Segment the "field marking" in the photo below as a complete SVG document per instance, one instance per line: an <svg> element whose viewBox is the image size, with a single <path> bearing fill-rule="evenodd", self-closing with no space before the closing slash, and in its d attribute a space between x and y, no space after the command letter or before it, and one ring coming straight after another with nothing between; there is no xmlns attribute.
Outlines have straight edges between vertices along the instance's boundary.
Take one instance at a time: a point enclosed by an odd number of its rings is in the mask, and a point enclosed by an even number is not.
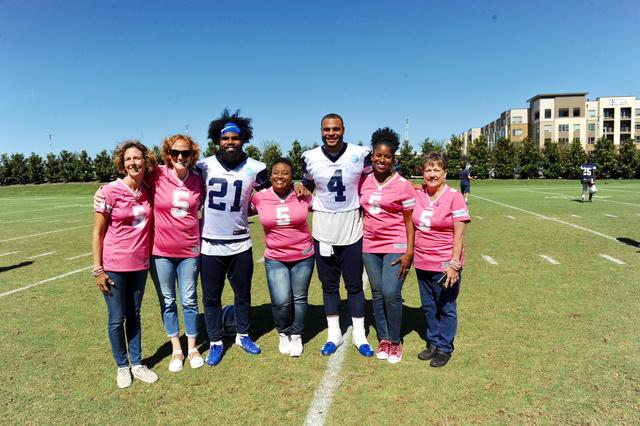
<svg viewBox="0 0 640 426"><path fill-rule="evenodd" d="M14 254L19 253L19 251L12 251L14 252L9 252L0 254L0 257Z"/></svg>
<svg viewBox="0 0 640 426"><path fill-rule="evenodd" d="M571 214L571 216L577 218L581 218L581 216L573 214Z"/></svg>
<svg viewBox="0 0 640 426"><path fill-rule="evenodd" d="M55 223L60 222L63 220L61 219L56 219L56 220L45 222L47 224Z"/></svg>
<svg viewBox="0 0 640 426"><path fill-rule="evenodd" d="M612 218L617 218L618 216L610 214L604 214L604 216Z"/></svg>
<svg viewBox="0 0 640 426"><path fill-rule="evenodd" d="M577 200L580 198L577 196L564 194L548 192L538 191L527 189L519 189L522 191L534 193L553 195L553 196L566 199L573 199ZM607 202L619 204L628 205L636 207L640 207L640 204L631 203L612 200L603 199L603 197L596 197L596 201Z"/></svg>
<svg viewBox="0 0 640 426"><path fill-rule="evenodd" d="M480 220L484 219L483 218L482 216L473 216L476 218Z"/></svg>
<svg viewBox="0 0 640 426"><path fill-rule="evenodd" d="M38 211L49 210L56 210L79 207L93 207L93 205L91 204L69 204L71 205L55 206L48 208L37 208ZM33 209L29 209L31 210L27 210L7 213L0 213L0 215L13 215L20 214L29 213L33 211Z"/></svg>
<svg viewBox="0 0 640 426"><path fill-rule="evenodd" d="M550 217L514 206L476 195L471 195L477 198L513 209L529 214L533 215L539 218L557 222L595 235L617 242L623 244L614 237L608 235L597 231L592 230L588 228L578 225L555 218Z"/></svg>
<svg viewBox="0 0 640 426"><path fill-rule="evenodd" d="M550 256L541 254L540 257L544 259L550 263L554 265L559 265L560 263L552 257Z"/></svg>
<svg viewBox="0 0 640 426"><path fill-rule="evenodd" d="M620 192L621 192L637 194L640 194L640 191L633 191L617 189L603 188L600 189L607 191Z"/></svg>
<svg viewBox="0 0 640 426"><path fill-rule="evenodd" d="M39 236L44 235L61 232L92 226L94 225L80 225L82 226L78 226L56 230L35 234L11 238L10 239L0 240L0 243L12 241Z"/></svg>
<svg viewBox="0 0 640 426"><path fill-rule="evenodd" d="M9 224L23 222L35 222L47 219L51 219L52 218L69 216L81 214L86 214L86 212L75 212L77 213L72 213L56 215L52 215L44 217L32 218L22 219L10 221L0 221L0 224Z"/></svg>
<svg viewBox="0 0 640 426"><path fill-rule="evenodd" d="M515 217L510 215L506 215L506 217L512 220L515 220Z"/></svg>
<svg viewBox="0 0 640 426"><path fill-rule="evenodd" d="M487 262L492 265L498 265L498 263L491 257L487 255L481 255L482 258Z"/></svg>
<svg viewBox="0 0 640 426"><path fill-rule="evenodd" d="M600 254L601 257L612 262L613 263L620 265L624 265L627 264L623 261L608 255L604 254Z"/></svg>
<svg viewBox="0 0 640 426"><path fill-rule="evenodd" d="M256 262L257 263L263 263L265 262L265 258L263 257L259 258Z"/></svg>
<svg viewBox="0 0 640 426"><path fill-rule="evenodd" d="M86 267L69 272L53 277L44 280L16 289L2 293L0 293L0 298L13 294L44 284L48 282L52 281L72 275L92 268L92 265Z"/></svg>
<svg viewBox="0 0 640 426"><path fill-rule="evenodd" d="M346 348L351 339L352 327L350 326L343 337L343 343L329 359L323 378L315 391L313 400L307 414L305 422L305 426L309 426L324 425L331 405L333 395L340 385L342 381L340 373L346 354Z"/></svg>
<svg viewBox="0 0 640 426"><path fill-rule="evenodd" d="M77 259L79 258L88 256L94 254L91 252L87 252L89 253L86 253L70 257L66 258L66 260L72 260Z"/></svg>
<svg viewBox="0 0 640 426"><path fill-rule="evenodd" d="M50 251L52 252L48 252L32 256L26 257L29 259L33 259L46 256L49 255L57 253L54 251Z"/></svg>
<svg viewBox="0 0 640 426"><path fill-rule="evenodd" d="M369 286L369 281L367 273L365 268L363 268L362 280L363 282L363 290L367 290Z"/></svg>

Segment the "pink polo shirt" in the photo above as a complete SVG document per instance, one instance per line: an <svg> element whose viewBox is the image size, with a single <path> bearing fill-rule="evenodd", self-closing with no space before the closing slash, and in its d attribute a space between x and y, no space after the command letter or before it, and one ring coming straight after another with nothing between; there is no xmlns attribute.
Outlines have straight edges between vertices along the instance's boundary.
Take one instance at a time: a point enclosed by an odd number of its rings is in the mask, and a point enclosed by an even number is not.
<svg viewBox="0 0 640 426"><path fill-rule="evenodd" d="M293 191L283 200L270 187L253 194L252 205L258 213L260 222L264 228L266 250L264 254L266 258L283 262L290 262L305 259L314 254L314 249L307 222L308 213L311 207L313 198L310 196L300 200Z"/></svg>
<svg viewBox="0 0 640 426"><path fill-rule="evenodd" d="M407 248L407 236L403 213L404 211L413 209L415 205L415 191L411 183L396 172L391 179L382 185L376 180L373 174L369 174L361 185L360 192L360 203L364 211L364 230L363 253L405 253Z"/></svg>
<svg viewBox="0 0 640 426"><path fill-rule="evenodd" d="M423 189L416 190L416 204L412 217L416 230L414 256L414 264L417 269L439 272L444 271L446 262L452 260L454 240L454 222L467 222L471 221L464 198L460 192L445 185L445 189L436 200L432 202ZM460 261L464 261L462 251Z"/></svg>
<svg viewBox="0 0 640 426"><path fill-rule="evenodd" d="M153 206L154 222L153 255L166 257L181 258L198 257L200 252L200 233L198 213L203 201L204 186L202 177L194 171L189 171L184 181L178 178L173 170L165 166L158 166L151 180L154 192L154 202Z"/></svg>
<svg viewBox="0 0 640 426"><path fill-rule="evenodd" d="M107 228L103 243L102 265L105 271L124 272L144 270L149 269L150 245L150 231L152 212L149 189L143 184L140 191L136 193L119 179L103 187L102 192L105 201L95 211L103 214L107 219Z"/></svg>

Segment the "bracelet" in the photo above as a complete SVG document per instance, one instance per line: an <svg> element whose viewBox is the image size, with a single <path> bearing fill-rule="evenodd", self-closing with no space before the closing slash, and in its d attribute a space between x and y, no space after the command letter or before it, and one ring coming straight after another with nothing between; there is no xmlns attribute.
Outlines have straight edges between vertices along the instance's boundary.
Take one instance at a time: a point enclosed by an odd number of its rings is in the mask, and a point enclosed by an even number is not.
<svg viewBox="0 0 640 426"><path fill-rule="evenodd" d="M461 261L456 259L452 259L448 262L448 266L452 268L453 270L458 271L461 269L462 265Z"/></svg>
<svg viewBox="0 0 640 426"><path fill-rule="evenodd" d="M93 272L93 276L96 277L98 277L105 273L105 272L102 266L98 267L100 268L94 270Z"/></svg>

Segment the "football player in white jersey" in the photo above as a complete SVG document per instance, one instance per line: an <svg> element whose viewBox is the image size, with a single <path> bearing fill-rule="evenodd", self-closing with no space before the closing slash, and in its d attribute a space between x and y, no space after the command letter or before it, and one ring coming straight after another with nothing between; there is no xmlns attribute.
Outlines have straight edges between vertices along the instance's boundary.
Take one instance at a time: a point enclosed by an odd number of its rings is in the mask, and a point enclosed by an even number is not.
<svg viewBox="0 0 640 426"><path fill-rule="evenodd" d="M302 156L304 171L303 182L294 186L298 196L304 196L316 189L313 207L312 231L318 275L323 287L323 297L328 326L327 340L320 352L326 356L333 354L342 342L342 335L339 323L339 312L340 302L339 287L341 274L344 280L347 293L347 299L353 326L353 342L363 356L372 357L374 353L367 341L364 325L365 303L362 278L363 268L362 249L363 226L360 211L358 188L363 176L371 172L370 148L347 143L343 141L344 129L343 119L337 114L327 114L321 121L321 127L323 146L304 152Z"/></svg>
<svg viewBox="0 0 640 426"><path fill-rule="evenodd" d="M580 166L581 170L582 195L581 198L583 204L586 200L586 196L588 193L588 201L592 203L592 197L595 192L595 175L596 165L589 161L588 162Z"/></svg>
<svg viewBox="0 0 640 426"><path fill-rule="evenodd" d="M225 108L221 117L211 122L209 129L209 139L220 145L217 153L198 162L197 166L202 173L205 186L205 198L202 222L201 273L205 322L210 343L210 349L206 362L213 367L221 361L223 351L222 340L223 334L221 296L227 275L233 289L237 331L235 342L249 354L259 354L261 350L248 335L250 327L251 283L253 271L252 243L249 235L248 214L250 198L254 189L260 189L270 186L265 164L248 157L242 146L252 138L251 119L238 116L239 111L231 115Z"/></svg>

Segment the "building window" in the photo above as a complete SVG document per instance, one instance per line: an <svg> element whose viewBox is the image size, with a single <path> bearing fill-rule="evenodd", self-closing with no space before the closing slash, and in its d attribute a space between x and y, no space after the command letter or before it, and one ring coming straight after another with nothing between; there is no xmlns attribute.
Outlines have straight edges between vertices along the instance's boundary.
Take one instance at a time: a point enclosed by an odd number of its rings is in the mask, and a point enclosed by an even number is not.
<svg viewBox="0 0 640 426"><path fill-rule="evenodd" d="M567 108L560 108L558 111L558 116L561 117L569 117L569 109Z"/></svg>
<svg viewBox="0 0 640 426"><path fill-rule="evenodd" d="M512 133L514 137L515 136L521 136L522 134L522 130L520 129L514 129Z"/></svg>
<svg viewBox="0 0 640 426"><path fill-rule="evenodd" d="M635 141L636 143L640 143L640 136L635 136Z"/></svg>
<svg viewBox="0 0 640 426"><path fill-rule="evenodd" d="M552 130L552 125L544 125L544 132L546 132L550 133Z"/></svg>
<svg viewBox="0 0 640 426"><path fill-rule="evenodd" d="M537 120L539 120L540 116L540 112L539 111L535 111L534 115L534 119Z"/></svg>
<svg viewBox="0 0 640 426"><path fill-rule="evenodd" d="M640 108L636 108L635 110L635 114L636 116L640 116Z"/></svg>
<svg viewBox="0 0 640 426"><path fill-rule="evenodd" d="M595 123L589 123L588 126L588 130L591 131L595 131L596 125Z"/></svg>
<svg viewBox="0 0 640 426"><path fill-rule="evenodd" d="M569 140L568 138L559 138L558 141L561 144L567 144Z"/></svg>
<svg viewBox="0 0 640 426"><path fill-rule="evenodd" d="M545 109L544 114L545 119L550 119L551 117L551 109Z"/></svg>
<svg viewBox="0 0 640 426"><path fill-rule="evenodd" d="M588 140L588 144L595 144L595 137L589 137Z"/></svg>
<svg viewBox="0 0 640 426"><path fill-rule="evenodd" d="M580 131L580 124L574 124L573 129L575 131Z"/></svg>
<svg viewBox="0 0 640 426"><path fill-rule="evenodd" d="M573 116L575 117L579 117L581 113L581 111L579 107L574 107L573 110Z"/></svg>
<svg viewBox="0 0 640 426"><path fill-rule="evenodd" d="M558 131L561 132L568 132L569 130L569 125L567 124L560 124L558 127Z"/></svg>
<svg viewBox="0 0 640 426"><path fill-rule="evenodd" d="M636 130L640 130L640 123L636 123L635 128Z"/></svg>
<svg viewBox="0 0 640 426"><path fill-rule="evenodd" d="M604 108L604 118L607 119L612 119L615 117L614 112L614 108Z"/></svg>
<svg viewBox="0 0 640 426"><path fill-rule="evenodd" d="M521 124L522 122L522 117L520 116L513 116L511 122L514 124Z"/></svg>
<svg viewBox="0 0 640 426"><path fill-rule="evenodd" d="M551 142L551 138L545 138L544 141L544 143L549 143Z"/></svg>
<svg viewBox="0 0 640 426"><path fill-rule="evenodd" d="M580 142L580 138L578 137L579 138L574 138L573 141L576 142Z"/></svg>
<svg viewBox="0 0 640 426"><path fill-rule="evenodd" d="M596 111L594 110L589 110L588 113L589 117L594 118L596 117Z"/></svg>

